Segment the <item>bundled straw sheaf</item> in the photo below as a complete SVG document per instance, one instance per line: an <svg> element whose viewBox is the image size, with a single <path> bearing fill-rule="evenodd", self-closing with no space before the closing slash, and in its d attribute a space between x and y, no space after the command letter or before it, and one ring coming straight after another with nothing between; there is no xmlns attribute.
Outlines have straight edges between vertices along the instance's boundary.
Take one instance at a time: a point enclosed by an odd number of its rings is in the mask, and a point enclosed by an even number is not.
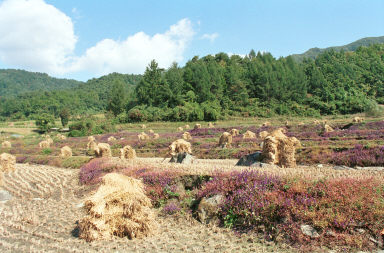
<svg viewBox="0 0 384 253"><path fill-rule="evenodd" d="M139 180L116 173L111 173L104 176L101 184L96 193L85 202L85 207L88 215L79 222L79 237L87 241L91 241L101 239L109 239L115 235L121 237L128 237L129 239L145 237L155 232L157 228L157 224L155 220L155 215L152 209L151 201L145 194L143 183Z"/></svg>

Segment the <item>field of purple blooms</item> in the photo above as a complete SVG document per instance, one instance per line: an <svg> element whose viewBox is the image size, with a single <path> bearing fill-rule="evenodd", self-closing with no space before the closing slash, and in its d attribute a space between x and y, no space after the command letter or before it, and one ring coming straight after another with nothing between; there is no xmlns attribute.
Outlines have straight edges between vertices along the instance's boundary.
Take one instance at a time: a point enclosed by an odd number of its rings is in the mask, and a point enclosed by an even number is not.
<svg viewBox="0 0 384 253"><path fill-rule="evenodd" d="M383 248L384 226L384 171L373 171L345 172L335 175L330 168L324 173L318 169L317 165L322 164L330 166L341 165L352 167L384 167L384 121L380 119L367 119L361 123L351 123L351 118L327 120L335 131L324 133L322 124L315 124L311 119L301 124L295 121L285 126L285 120L276 120L268 127L261 126L261 121L249 122L219 122L212 128L208 128L205 122L202 128L185 130L191 134L193 155L201 159L237 159L244 155L260 150L261 138L243 139L241 134L248 130L257 134L263 131L270 131L280 127L285 128L288 136L294 136L300 140L301 145L296 154L297 163L311 167L304 177L294 173L270 173L251 169L228 171L217 170L216 172L196 175L164 165L160 170L158 166L133 166L117 163L110 159L91 159L86 149L87 137L76 137L60 140L53 135L54 143L49 149L38 149L38 143L43 139L35 134L18 139L3 134L1 138L11 140L12 148L0 150L16 155L18 162L45 164L70 168L80 168L80 184L95 187L100 181L102 176L110 172L119 172L143 180L147 193L156 208L160 208L164 215L187 215L196 216L196 210L201 199L220 195L225 200L220 204L217 216L221 226L230 228L240 233L256 233L265 240L286 243L299 250L309 252L321 249L334 249L339 251L374 250ZM139 157L165 157L170 143L182 136L183 131L176 131L183 123L153 123L147 125L147 129L140 129L138 125L122 125L119 132L95 136L97 142L105 142L111 145L113 156L118 157L120 148L129 145L133 147ZM219 136L225 131L229 132L233 128L240 130L240 135L233 138L232 147L224 149L218 147ZM149 128L160 134L160 138L140 141L137 136L142 131L149 133ZM63 146L71 146L74 157L65 159L59 158L60 150ZM302 232L302 225L308 225L316 231L316 236L311 237ZM115 141L107 142L110 136L116 137ZM288 168L283 171L296 171Z"/></svg>

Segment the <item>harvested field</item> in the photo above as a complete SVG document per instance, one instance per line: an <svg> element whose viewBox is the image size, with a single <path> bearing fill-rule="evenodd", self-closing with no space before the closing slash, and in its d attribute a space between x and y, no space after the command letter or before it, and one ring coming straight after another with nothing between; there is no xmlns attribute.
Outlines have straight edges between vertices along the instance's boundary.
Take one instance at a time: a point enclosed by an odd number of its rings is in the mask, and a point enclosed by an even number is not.
<svg viewBox="0 0 384 253"><path fill-rule="evenodd" d="M262 244L253 236L249 235L237 236L230 230L202 225L193 218L158 216L159 232L155 235L147 238L130 240L126 238L116 238L112 241L97 241L90 243L85 242L77 237L76 222L84 216L85 212L81 206L85 197L89 194L89 189L78 185L78 171L46 166L26 165L17 164L15 171L4 175L4 184L2 188L12 194L13 198L5 203L0 203L0 252L32 252L36 251L51 252L109 252L117 250L121 252L268 252L276 250L276 246L269 244ZM145 163L150 161L141 161Z"/></svg>

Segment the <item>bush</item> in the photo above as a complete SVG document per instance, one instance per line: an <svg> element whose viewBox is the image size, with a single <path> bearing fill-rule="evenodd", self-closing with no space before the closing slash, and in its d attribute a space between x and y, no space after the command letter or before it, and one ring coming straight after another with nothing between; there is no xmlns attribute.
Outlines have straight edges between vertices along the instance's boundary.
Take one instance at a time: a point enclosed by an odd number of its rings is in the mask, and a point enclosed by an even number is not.
<svg viewBox="0 0 384 253"><path fill-rule="evenodd" d="M366 116L377 117L379 117L383 115L384 111L384 109L378 105L375 101L371 100L369 100L366 104L364 109L365 113Z"/></svg>
<svg viewBox="0 0 384 253"><path fill-rule="evenodd" d="M79 121L75 122L69 126L70 133L69 134L70 137L74 137L87 136L97 134L101 134L109 132L114 131L114 127L110 121L105 119L91 118L88 118L84 119L80 119Z"/></svg>
<svg viewBox="0 0 384 253"><path fill-rule="evenodd" d="M49 114L44 113L39 115L38 115L36 119L35 123L38 128L40 132L47 132L50 128L54 127L55 121L54 123L54 118L53 116Z"/></svg>
<svg viewBox="0 0 384 253"><path fill-rule="evenodd" d="M221 108L218 102L215 102L207 101L201 104L201 105L204 115L204 120L207 121L215 121L219 119L221 112Z"/></svg>

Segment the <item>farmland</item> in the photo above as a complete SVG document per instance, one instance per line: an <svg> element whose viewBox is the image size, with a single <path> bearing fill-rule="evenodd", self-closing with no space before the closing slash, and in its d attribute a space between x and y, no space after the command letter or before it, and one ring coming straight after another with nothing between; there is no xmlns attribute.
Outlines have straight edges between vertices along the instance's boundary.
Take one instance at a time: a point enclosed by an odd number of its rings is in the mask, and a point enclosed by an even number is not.
<svg viewBox="0 0 384 253"><path fill-rule="evenodd" d="M142 130L142 124L118 124L116 132L94 136L97 142L105 142L110 144L114 158L93 158L86 149L87 137L71 137L61 140L51 133L54 143L48 148L38 148L38 144L43 138L33 131L34 125L29 122L3 123L1 139L12 142L12 148L2 148L2 151L15 155L18 163L16 171L5 175L3 188L15 197L2 207L4 218L12 209L18 213L16 220L9 221L2 224L3 234L2 247L9 250L43 249L66 249L63 242L70 242L85 250L83 243L72 231L77 228L75 223L83 214L81 203L98 185L103 175L112 172L117 172L143 180L147 192L157 213L163 231L173 238L174 244L165 245L163 240L156 241L156 235L143 239L135 239L132 247L147 245L145 249L182 250L182 240L192 243L187 248L222 252L223 248L241 249L245 251L323 251L327 249L371 250L380 248L381 239L379 234L384 217L383 211L383 196L384 167L383 151L384 121L380 118L366 118L363 122L351 124L353 116L347 115L320 119L302 118L269 118L270 126L262 126L266 119L237 119L216 122L213 127L208 128L208 123L199 122L203 128L193 129L194 123L188 123L192 128L180 131L179 127L185 128L185 123L169 123L165 122L149 123ZM262 131L270 131L279 127L286 129L288 135L299 139L301 146L296 150L297 168L262 167L254 168L234 166L241 156L260 150L261 138L257 135ZM191 134L193 154L197 159L190 165L172 164L162 160L167 155L169 143L182 136L186 130ZM226 196L215 226L201 224L196 214L198 201L219 195ZM223 132L238 128L240 135L233 138L232 146L225 149L218 147L218 139ZM119 149L130 144L136 151L138 159L125 161L119 159ZM300 228L303 224L312 226L320 236L312 237L303 234ZM159 134L159 139L139 140L137 135L144 131L150 135L149 130ZM63 145L71 147L74 156L67 158L60 158L60 149ZM56 203L63 203L61 215L56 217L48 209ZM121 244L123 239L116 239L100 248L106 251ZM193 233L207 236L208 249L198 243L198 239ZM24 233L35 239L21 242L14 247L8 242L20 240ZM324 133L321 121L325 120L336 131ZM241 134L247 130L256 133L257 138L243 139ZM42 216L52 217L51 223L60 224L56 229L41 220ZM228 239L224 244L214 242L223 237ZM101 244L93 241L90 251ZM184 232L185 226L192 226L188 233ZM107 141L112 135L116 140ZM59 237L49 235L51 231ZM71 216L64 210L71 210Z"/></svg>

